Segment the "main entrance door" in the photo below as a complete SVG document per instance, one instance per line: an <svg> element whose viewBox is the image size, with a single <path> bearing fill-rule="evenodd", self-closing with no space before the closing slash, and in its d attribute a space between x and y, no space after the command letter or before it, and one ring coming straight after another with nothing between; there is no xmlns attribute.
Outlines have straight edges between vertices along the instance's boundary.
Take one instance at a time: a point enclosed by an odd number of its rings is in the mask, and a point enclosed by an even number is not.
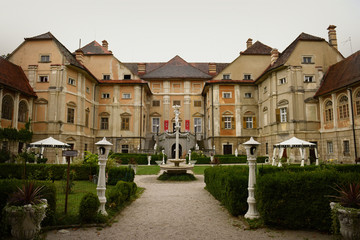
<svg viewBox="0 0 360 240"><path fill-rule="evenodd" d="M175 157L176 151L175 153L176 149L176 144L173 144L171 150L172 155L172 159L173 159L177 158ZM179 143L179 158L181 158L182 154L182 147Z"/></svg>
<svg viewBox="0 0 360 240"><path fill-rule="evenodd" d="M223 154L225 155L230 154L231 156L232 152L232 145L223 145Z"/></svg>

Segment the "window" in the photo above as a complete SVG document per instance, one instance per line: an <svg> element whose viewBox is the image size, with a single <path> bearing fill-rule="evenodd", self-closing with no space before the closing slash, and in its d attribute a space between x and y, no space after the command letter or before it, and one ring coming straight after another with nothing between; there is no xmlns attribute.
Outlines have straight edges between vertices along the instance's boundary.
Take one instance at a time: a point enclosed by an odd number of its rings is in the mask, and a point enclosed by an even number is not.
<svg viewBox="0 0 360 240"><path fill-rule="evenodd" d="M90 88L88 87L86 87L86 92L89 93L90 93Z"/></svg>
<svg viewBox="0 0 360 240"><path fill-rule="evenodd" d="M109 99L110 98L110 94L108 93L102 93L102 98L105 99Z"/></svg>
<svg viewBox="0 0 360 240"><path fill-rule="evenodd" d="M101 117L100 128L102 130L108 130L109 124L109 118L107 117Z"/></svg>
<svg viewBox="0 0 360 240"><path fill-rule="evenodd" d="M231 92L223 92L223 98L231 98Z"/></svg>
<svg viewBox="0 0 360 240"><path fill-rule="evenodd" d="M327 153L329 154L333 154L333 142L329 141L328 143L327 141Z"/></svg>
<svg viewBox="0 0 360 240"><path fill-rule="evenodd" d="M129 130L129 124L130 120L129 122L129 117L122 117L121 120L121 130Z"/></svg>
<svg viewBox="0 0 360 240"><path fill-rule="evenodd" d="M42 75L44 76L39 76L39 82L48 82L48 76Z"/></svg>
<svg viewBox="0 0 360 240"><path fill-rule="evenodd" d="M333 119L333 111L332 100L331 102L330 100L326 102L325 105L325 121L328 122L332 121Z"/></svg>
<svg viewBox="0 0 360 240"><path fill-rule="evenodd" d="M129 74L125 74L124 77L124 79L131 79L131 75Z"/></svg>
<svg viewBox="0 0 360 240"><path fill-rule="evenodd" d="M268 143L266 143L265 148L266 155L267 154L269 154Z"/></svg>
<svg viewBox="0 0 360 240"><path fill-rule="evenodd" d="M280 108L280 122L287 122L287 108Z"/></svg>
<svg viewBox="0 0 360 240"><path fill-rule="evenodd" d="M286 83L286 81L287 83L286 78L283 78L279 79L279 84L281 85Z"/></svg>
<svg viewBox="0 0 360 240"><path fill-rule="evenodd" d="M304 81L305 83L309 83L314 82L314 77L310 75L305 75L304 77Z"/></svg>
<svg viewBox="0 0 360 240"><path fill-rule="evenodd" d="M158 83L153 83L152 85L153 89L160 89L161 87L162 86Z"/></svg>
<svg viewBox="0 0 360 240"><path fill-rule="evenodd" d="M175 124L177 123L173 122L173 131L174 133L176 129L175 128ZM179 131L181 131L181 122L179 122Z"/></svg>
<svg viewBox="0 0 360 240"><path fill-rule="evenodd" d="M194 118L194 130L196 133L200 133L202 130L202 118Z"/></svg>
<svg viewBox="0 0 360 240"><path fill-rule="evenodd" d="M181 88L181 84L176 83L178 84L173 84L173 88L180 89Z"/></svg>
<svg viewBox="0 0 360 240"><path fill-rule="evenodd" d="M355 112L356 110L356 115L360 115L360 91L358 91L355 98L356 104L356 109Z"/></svg>
<svg viewBox="0 0 360 240"><path fill-rule="evenodd" d="M103 75L103 80L110 80L110 75L106 74Z"/></svg>
<svg viewBox="0 0 360 240"><path fill-rule="evenodd" d="M73 108L68 108L67 113L67 123L74 123L75 113L75 109Z"/></svg>
<svg viewBox="0 0 360 240"><path fill-rule="evenodd" d="M75 86L76 84L75 83L75 79L71 78L68 78L68 84Z"/></svg>
<svg viewBox="0 0 360 240"><path fill-rule="evenodd" d="M244 80L251 80L252 79L251 74L244 74Z"/></svg>
<svg viewBox="0 0 360 240"><path fill-rule="evenodd" d="M223 74L223 78L224 80L228 80L231 79L230 76L230 74Z"/></svg>
<svg viewBox="0 0 360 240"><path fill-rule="evenodd" d="M88 151L88 144L84 144L84 151Z"/></svg>
<svg viewBox="0 0 360 240"><path fill-rule="evenodd" d="M121 145L121 152L124 153L128 153L129 151L129 145Z"/></svg>
<svg viewBox="0 0 360 240"><path fill-rule="evenodd" d="M201 101L195 100L194 103L194 107L201 107Z"/></svg>
<svg viewBox="0 0 360 240"><path fill-rule="evenodd" d="M160 126L160 118L152 118L152 131L153 133L157 133L158 129Z"/></svg>
<svg viewBox="0 0 360 240"><path fill-rule="evenodd" d="M251 117L245 117L246 127L248 129L254 128L253 127L253 118Z"/></svg>
<svg viewBox="0 0 360 240"><path fill-rule="evenodd" d="M252 93L245 93L245 98L252 98Z"/></svg>
<svg viewBox="0 0 360 240"><path fill-rule="evenodd" d="M12 97L9 95L5 95L3 98L2 103L2 107L1 118L5 119L12 120L13 116L14 103Z"/></svg>
<svg viewBox="0 0 360 240"><path fill-rule="evenodd" d="M343 143L343 151L344 149L343 153L345 157L346 156L350 155L350 145L349 140L344 140Z"/></svg>
<svg viewBox="0 0 360 240"><path fill-rule="evenodd" d="M89 127L89 114L90 112L87 108L85 111L85 127Z"/></svg>
<svg viewBox="0 0 360 240"><path fill-rule="evenodd" d="M266 93L267 92L267 88L266 85L263 89L263 93Z"/></svg>
<svg viewBox="0 0 360 240"><path fill-rule="evenodd" d="M232 127L232 117L224 117L224 119L225 127L223 128L227 129L231 129Z"/></svg>
<svg viewBox="0 0 360 240"><path fill-rule="evenodd" d="M173 102L173 106L177 105L180 106L181 106L181 101L179 100L174 100Z"/></svg>
<svg viewBox="0 0 360 240"><path fill-rule="evenodd" d="M129 93L123 93L122 98L125 99L131 99L131 94Z"/></svg>
<svg viewBox="0 0 360 240"><path fill-rule="evenodd" d="M312 60L312 56L303 56L302 59L302 64L309 64L313 63Z"/></svg>
<svg viewBox="0 0 360 240"><path fill-rule="evenodd" d="M160 105L160 101L158 100L153 100L152 102L152 106L155 107L159 107Z"/></svg>
<svg viewBox="0 0 360 240"><path fill-rule="evenodd" d="M346 96L342 96L339 101L339 118L341 119L345 119L349 117L349 112L348 101L348 97Z"/></svg>
<svg viewBox="0 0 360 240"><path fill-rule="evenodd" d="M19 104L18 115L18 121L21 122L25 122L27 121L28 109L27 105L25 101L21 101Z"/></svg>
<svg viewBox="0 0 360 240"><path fill-rule="evenodd" d="M40 62L50 62L50 55L41 55L40 60Z"/></svg>

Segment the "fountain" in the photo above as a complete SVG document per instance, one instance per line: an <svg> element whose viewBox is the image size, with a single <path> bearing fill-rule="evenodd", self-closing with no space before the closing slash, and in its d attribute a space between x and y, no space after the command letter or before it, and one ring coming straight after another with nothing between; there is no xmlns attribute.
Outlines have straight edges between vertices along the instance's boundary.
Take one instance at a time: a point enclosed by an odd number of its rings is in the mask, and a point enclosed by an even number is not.
<svg viewBox="0 0 360 240"><path fill-rule="evenodd" d="M175 147L175 159L168 159L169 163L160 165L160 169L165 171L169 174L183 174L187 172L187 170L192 170L194 166L193 164L181 164L187 161L185 160L187 159L180 159L179 156L179 135L180 129L179 118L180 112L179 110L180 106L174 104L173 109L174 107L175 119L175 134L176 138Z"/></svg>

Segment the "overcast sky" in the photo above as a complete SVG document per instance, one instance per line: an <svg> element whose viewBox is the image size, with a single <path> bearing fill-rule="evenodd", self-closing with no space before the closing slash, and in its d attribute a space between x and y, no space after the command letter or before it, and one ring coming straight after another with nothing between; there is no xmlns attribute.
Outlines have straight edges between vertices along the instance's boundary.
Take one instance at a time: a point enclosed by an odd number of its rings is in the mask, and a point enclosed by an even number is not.
<svg viewBox="0 0 360 240"><path fill-rule="evenodd" d="M177 54L189 62L232 62L246 47L246 40L251 37L254 42L258 40L273 48L277 48L282 51L302 32L328 39L327 27L331 24L336 26L339 51L346 57L360 49L360 0L304 0L300 1L282 0L148 0L66 0L59 1L46 0L10 0L1 2L0 27L0 55L11 53L27 37L35 36L49 31L73 53L79 46L79 39L81 39L81 47L94 40L100 43L105 39L109 42L109 48L120 61L127 62L153 62L168 61Z"/></svg>

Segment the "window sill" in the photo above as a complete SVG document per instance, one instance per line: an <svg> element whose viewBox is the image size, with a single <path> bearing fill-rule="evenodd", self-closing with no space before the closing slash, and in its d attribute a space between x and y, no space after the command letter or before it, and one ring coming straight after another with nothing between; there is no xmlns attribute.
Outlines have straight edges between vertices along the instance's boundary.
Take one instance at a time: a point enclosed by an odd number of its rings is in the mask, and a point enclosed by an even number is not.
<svg viewBox="0 0 360 240"><path fill-rule="evenodd" d="M51 63L51 61L40 61L37 63Z"/></svg>
<svg viewBox="0 0 360 240"><path fill-rule="evenodd" d="M316 64L313 62L309 63L307 62L303 62L300 64Z"/></svg>

